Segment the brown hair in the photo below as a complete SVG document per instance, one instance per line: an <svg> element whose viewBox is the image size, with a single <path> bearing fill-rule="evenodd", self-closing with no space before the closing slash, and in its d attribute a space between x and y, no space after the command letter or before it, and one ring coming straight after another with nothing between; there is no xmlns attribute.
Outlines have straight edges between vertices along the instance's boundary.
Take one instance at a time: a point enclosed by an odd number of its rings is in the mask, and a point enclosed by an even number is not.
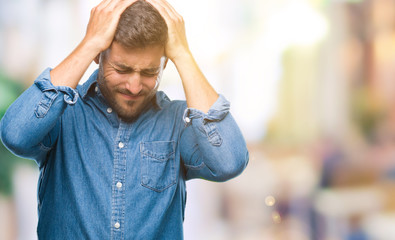
<svg viewBox="0 0 395 240"><path fill-rule="evenodd" d="M168 30L166 22L157 10L149 3L143 0L139 0L127 8L122 14L119 21L115 35L114 40L118 43L127 48L143 48L154 45L158 45L165 46L168 35Z"/></svg>

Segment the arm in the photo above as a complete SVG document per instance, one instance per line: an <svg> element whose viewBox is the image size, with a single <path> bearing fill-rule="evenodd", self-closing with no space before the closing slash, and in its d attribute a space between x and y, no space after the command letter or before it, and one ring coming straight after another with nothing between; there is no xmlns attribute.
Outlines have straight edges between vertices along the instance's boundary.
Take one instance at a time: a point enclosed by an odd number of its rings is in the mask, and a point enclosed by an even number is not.
<svg viewBox="0 0 395 240"><path fill-rule="evenodd" d="M35 80L34 84L25 91L8 109L0 123L0 136L5 146L15 154L25 158L42 159L56 141L60 124L60 117L68 104L75 104L78 98L78 94L75 90L68 87L54 87L50 81L50 69L48 68Z"/></svg>
<svg viewBox="0 0 395 240"><path fill-rule="evenodd" d="M113 40L120 16L126 8L137 0L103 0L99 5L92 9L90 19L88 25L86 34L83 40L69 56L51 71L51 82L56 86L68 86L75 89L81 78L93 60L103 51L110 47Z"/></svg>
<svg viewBox="0 0 395 240"><path fill-rule="evenodd" d="M60 118L68 104L73 104L77 101L78 95L74 89L91 62L102 51L109 47L113 39L118 21L122 12L136 0L104 0L96 7L92 9L90 19L85 37L75 50L61 63L57 67L52 70L48 69L36 79L35 83L20 96L10 107L0 123L0 136L5 146L17 155L28 158L39 158L47 153L56 141L60 124Z"/></svg>
<svg viewBox="0 0 395 240"><path fill-rule="evenodd" d="M247 165L249 158L247 147L243 137L237 125L229 112L229 102L223 97L218 95L201 72L190 51L187 42L185 32L184 22L181 16L164 0L147 0L159 11L166 22L168 27L169 35L168 41L165 50L166 55L175 65L180 75L184 89L188 108L183 116L187 126L182 133L180 142L181 156L185 166L187 179L198 178L202 178L215 181L224 181L234 177L241 173Z"/></svg>
<svg viewBox="0 0 395 240"><path fill-rule="evenodd" d="M180 146L182 159L186 170L186 179L201 178L214 181L226 181L238 175L244 170L248 163L249 159L249 155L246 144L241 132L229 111L230 106L228 101L221 95L206 114L198 110L189 108L184 112L184 120L187 126L184 130L181 136Z"/></svg>
<svg viewBox="0 0 395 240"><path fill-rule="evenodd" d="M218 98L218 94L209 83L199 68L193 57L188 45L185 33L185 28L183 18L164 0L146 0L150 3L159 11L165 20L168 27L168 33L169 35L167 44L165 48L165 54L175 65L180 75L182 82L188 107L198 109L206 113Z"/></svg>

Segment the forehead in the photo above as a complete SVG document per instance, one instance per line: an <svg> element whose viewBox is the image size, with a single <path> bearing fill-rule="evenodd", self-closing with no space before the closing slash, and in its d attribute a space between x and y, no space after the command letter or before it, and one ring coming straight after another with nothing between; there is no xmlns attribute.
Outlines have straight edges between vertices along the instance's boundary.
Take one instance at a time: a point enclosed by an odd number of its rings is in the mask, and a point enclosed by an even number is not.
<svg viewBox="0 0 395 240"><path fill-rule="evenodd" d="M131 48L126 48L116 42L114 42L111 46L106 52L106 56L107 60L115 64L120 64L138 69L157 67L160 65L160 61L162 56L164 56L164 47L156 45L143 48L137 48L129 49Z"/></svg>

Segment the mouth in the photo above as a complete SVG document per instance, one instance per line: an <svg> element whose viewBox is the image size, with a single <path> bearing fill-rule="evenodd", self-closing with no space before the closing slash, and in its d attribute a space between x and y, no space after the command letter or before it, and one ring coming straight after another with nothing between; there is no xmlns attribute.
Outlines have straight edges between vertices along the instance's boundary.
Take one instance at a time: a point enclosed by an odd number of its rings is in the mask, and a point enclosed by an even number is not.
<svg viewBox="0 0 395 240"><path fill-rule="evenodd" d="M123 93L119 93L123 99L130 101L140 100L139 99L143 96L141 95L132 95Z"/></svg>

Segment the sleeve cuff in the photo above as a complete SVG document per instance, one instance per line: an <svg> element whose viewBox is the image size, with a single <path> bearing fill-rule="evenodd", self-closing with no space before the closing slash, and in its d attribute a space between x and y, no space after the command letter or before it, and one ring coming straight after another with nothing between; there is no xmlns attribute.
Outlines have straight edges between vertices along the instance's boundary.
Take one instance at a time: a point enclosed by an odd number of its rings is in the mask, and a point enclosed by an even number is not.
<svg viewBox="0 0 395 240"><path fill-rule="evenodd" d="M78 95L77 91L69 87L63 86L55 86L51 83L51 79L50 74L51 68L47 68L35 81L34 84L42 91L43 95L41 101L37 105L35 109L35 114L37 118L42 118L46 116L53 103L58 96L60 92L64 94L64 100L67 104L72 105L76 103L78 99Z"/></svg>
<svg viewBox="0 0 395 240"><path fill-rule="evenodd" d="M70 87L62 86L54 86L51 81L50 72L52 70L51 68L47 68L34 82L39 89L43 92L47 92L51 91L57 93L62 92L64 95L64 100L66 103L71 105L75 104L78 99L78 92Z"/></svg>
<svg viewBox="0 0 395 240"><path fill-rule="evenodd" d="M223 95L219 94L219 96L217 100L211 107L207 113L207 114L197 109L192 108L188 108L184 111L183 118L184 121L186 125L190 125L192 121L192 119L203 118L203 123L220 121L226 117L226 116L229 112L230 108L230 104L229 102Z"/></svg>

